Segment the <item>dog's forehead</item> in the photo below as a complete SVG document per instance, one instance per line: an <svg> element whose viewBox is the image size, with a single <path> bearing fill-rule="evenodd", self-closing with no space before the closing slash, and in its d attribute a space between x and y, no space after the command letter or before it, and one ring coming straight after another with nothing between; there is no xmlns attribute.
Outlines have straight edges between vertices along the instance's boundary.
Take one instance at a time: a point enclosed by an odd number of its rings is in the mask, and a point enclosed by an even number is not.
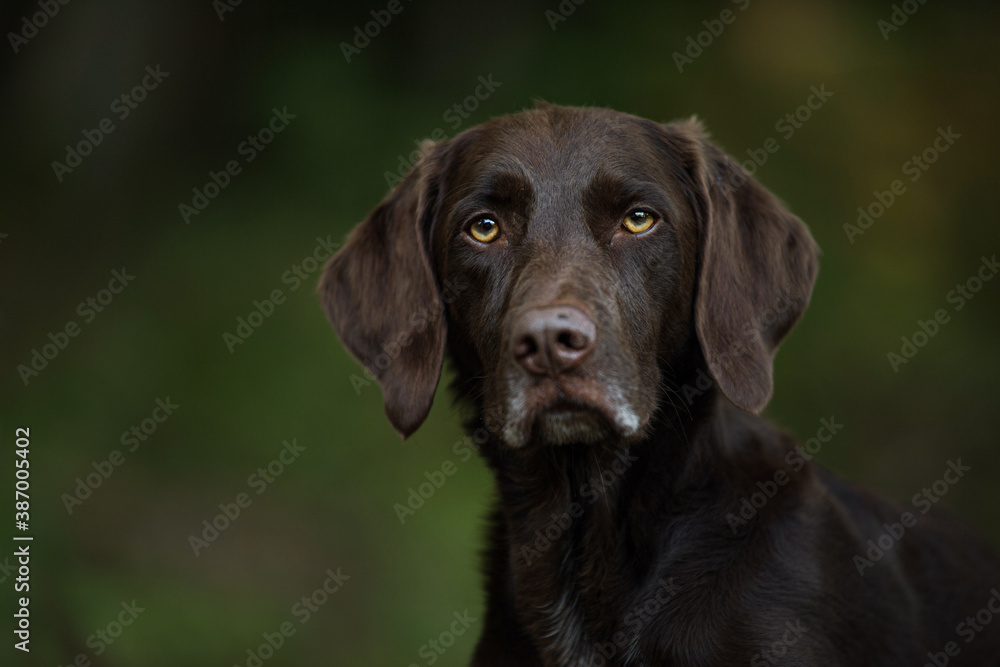
<svg viewBox="0 0 1000 667"><path fill-rule="evenodd" d="M631 179L639 178L658 179L660 174L649 133L649 123L630 115L603 109L548 107L497 118L479 126L470 146L460 177L485 185L507 175L520 176L533 186L554 195L555 191L578 192L592 182L598 174L612 174Z"/></svg>

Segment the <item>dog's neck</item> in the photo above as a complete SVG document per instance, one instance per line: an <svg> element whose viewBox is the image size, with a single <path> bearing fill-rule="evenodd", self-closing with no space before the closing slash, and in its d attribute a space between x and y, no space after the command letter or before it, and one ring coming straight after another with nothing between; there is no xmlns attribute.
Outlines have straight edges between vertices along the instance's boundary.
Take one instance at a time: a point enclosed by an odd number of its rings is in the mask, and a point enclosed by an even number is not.
<svg viewBox="0 0 1000 667"><path fill-rule="evenodd" d="M719 484L719 473L739 465L741 443L722 441L722 433L745 433L747 441L756 441L752 431L767 427L761 420L741 412L710 387L683 407L664 399L647 437L632 443L611 442L588 445L531 446L512 451L493 441L483 447L483 454L495 474L500 502L494 520L495 542L507 552L490 554L491 566L498 566L517 597L516 605L525 629L553 664L576 664L592 655L596 645L623 630L622 621L643 597L668 605L673 589L673 572L664 567L664 552L693 550L699 541L687 531L695 524L690 519L724 505L726 491ZM623 656L639 647L619 646Z"/></svg>

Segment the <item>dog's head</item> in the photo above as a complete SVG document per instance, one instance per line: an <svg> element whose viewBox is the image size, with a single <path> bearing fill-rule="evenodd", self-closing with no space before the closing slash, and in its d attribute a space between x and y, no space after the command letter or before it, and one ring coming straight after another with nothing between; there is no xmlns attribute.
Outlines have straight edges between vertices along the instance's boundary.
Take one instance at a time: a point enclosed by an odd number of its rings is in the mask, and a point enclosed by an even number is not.
<svg viewBox="0 0 1000 667"><path fill-rule="evenodd" d="M327 267L319 288L328 315L346 348L380 381L389 420L404 437L415 431L429 412L447 346L460 370L463 394L472 398L494 432L510 447L640 438L671 385L672 364L680 350L700 349L706 368L726 397L744 409L759 413L772 395L772 356L808 303L817 270L817 249L805 225L709 141L696 121L660 124L610 110L546 106L496 119L426 148L417 165L355 231Z"/></svg>

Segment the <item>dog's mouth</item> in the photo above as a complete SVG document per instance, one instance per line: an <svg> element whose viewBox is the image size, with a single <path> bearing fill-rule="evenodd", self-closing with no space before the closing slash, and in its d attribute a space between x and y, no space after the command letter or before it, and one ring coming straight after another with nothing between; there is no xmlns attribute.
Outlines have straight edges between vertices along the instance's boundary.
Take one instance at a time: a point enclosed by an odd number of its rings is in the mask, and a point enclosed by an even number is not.
<svg viewBox="0 0 1000 667"><path fill-rule="evenodd" d="M579 378L564 377L557 379L551 378L517 392L509 403L509 411L503 430L503 438L509 446L519 447L532 443L543 445L560 445L587 444L634 436L649 420L640 416L617 388L606 383L597 383Z"/></svg>
<svg viewBox="0 0 1000 667"><path fill-rule="evenodd" d="M560 398L552 404L536 412L531 423L531 441L557 445L578 443L587 444L605 439L613 433L612 425L604 414L595 407L574 399Z"/></svg>

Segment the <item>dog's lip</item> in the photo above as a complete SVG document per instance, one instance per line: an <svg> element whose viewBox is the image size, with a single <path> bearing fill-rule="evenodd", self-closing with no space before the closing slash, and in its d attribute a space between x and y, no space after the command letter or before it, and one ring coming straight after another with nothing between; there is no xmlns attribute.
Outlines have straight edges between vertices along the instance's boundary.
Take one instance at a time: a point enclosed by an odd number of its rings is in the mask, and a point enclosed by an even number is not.
<svg viewBox="0 0 1000 667"><path fill-rule="evenodd" d="M540 414L544 414L588 412L602 417L611 422L614 421L606 388L591 380L574 377L547 378L526 393L534 395L533 408L530 412L532 418Z"/></svg>
<svg viewBox="0 0 1000 667"><path fill-rule="evenodd" d="M584 417L596 418L603 423L610 429L614 423L613 417L608 411L606 406L580 398L568 395L560 391L558 395L531 411L528 420L534 422L543 417Z"/></svg>
<svg viewBox="0 0 1000 667"><path fill-rule="evenodd" d="M540 415L549 414L588 412L596 414L601 414L605 412L600 401L596 401L578 391L579 387L563 378L548 378L526 392L531 396L533 405L530 410L530 418L533 419Z"/></svg>
<svg viewBox="0 0 1000 667"><path fill-rule="evenodd" d="M596 406L590 404L578 399L570 398L564 395L561 395L533 412L536 417L543 414L555 415L564 414L582 413L601 414L602 411Z"/></svg>
<svg viewBox="0 0 1000 667"><path fill-rule="evenodd" d="M638 413L624 398L619 390L598 378L590 378L577 375L540 378L529 387L522 389L520 395L511 403L516 407L512 420L504 428L510 442L523 444L536 440L545 433L552 433L552 427L564 432L573 431L583 434L582 439L591 441L633 437L643 429L650 415Z"/></svg>
<svg viewBox="0 0 1000 667"><path fill-rule="evenodd" d="M613 418L599 406L593 405L580 400L560 396L545 405L534 410L529 417L528 426L533 439L538 437L545 432L545 424L562 423L575 423L579 426L588 424L591 435L582 440L585 441L596 436L600 438L615 432Z"/></svg>

